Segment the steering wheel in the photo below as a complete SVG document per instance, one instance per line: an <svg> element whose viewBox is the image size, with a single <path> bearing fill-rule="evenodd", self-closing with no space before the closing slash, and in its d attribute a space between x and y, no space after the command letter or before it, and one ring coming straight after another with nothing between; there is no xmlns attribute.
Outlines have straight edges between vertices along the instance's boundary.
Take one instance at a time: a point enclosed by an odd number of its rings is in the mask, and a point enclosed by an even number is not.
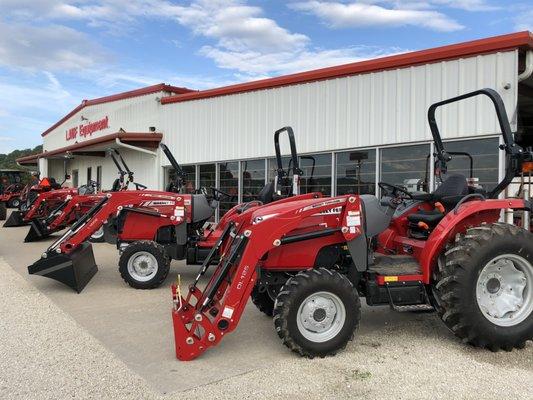
<svg viewBox="0 0 533 400"><path fill-rule="evenodd" d="M380 182L379 181L378 186L388 194L392 195L392 197L399 198L407 198L411 199L412 198L412 194L405 189L399 186L390 184L385 182ZM404 196L400 196L400 194L406 195Z"/></svg>

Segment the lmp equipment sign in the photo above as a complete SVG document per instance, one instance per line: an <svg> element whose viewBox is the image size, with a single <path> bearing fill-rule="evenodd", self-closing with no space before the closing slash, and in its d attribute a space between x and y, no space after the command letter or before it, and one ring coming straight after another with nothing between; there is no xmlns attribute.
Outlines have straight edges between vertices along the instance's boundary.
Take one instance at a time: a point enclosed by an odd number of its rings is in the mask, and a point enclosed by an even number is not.
<svg viewBox="0 0 533 400"><path fill-rule="evenodd" d="M93 133L109 128L109 123L108 116L107 116L99 120L85 125L80 125L66 130L66 139L67 141L75 139L79 136L85 138L88 136L92 136Z"/></svg>

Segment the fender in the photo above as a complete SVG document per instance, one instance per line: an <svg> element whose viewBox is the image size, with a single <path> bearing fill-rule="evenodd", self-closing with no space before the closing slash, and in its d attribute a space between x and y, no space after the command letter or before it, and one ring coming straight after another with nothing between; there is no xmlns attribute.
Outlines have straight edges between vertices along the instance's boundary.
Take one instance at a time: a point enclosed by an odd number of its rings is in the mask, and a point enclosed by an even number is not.
<svg viewBox="0 0 533 400"><path fill-rule="evenodd" d="M424 283L429 284L431 280L431 273L436 264L438 257L447 243L458 233L464 232L470 227L479 225L483 223L493 223L499 220L501 211L508 208L516 210L525 209L529 207L523 199L489 199L491 200L472 201L462 204L457 208L451 211L443 218L430 235L422 252L419 260L423 274L424 279Z"/></svg>

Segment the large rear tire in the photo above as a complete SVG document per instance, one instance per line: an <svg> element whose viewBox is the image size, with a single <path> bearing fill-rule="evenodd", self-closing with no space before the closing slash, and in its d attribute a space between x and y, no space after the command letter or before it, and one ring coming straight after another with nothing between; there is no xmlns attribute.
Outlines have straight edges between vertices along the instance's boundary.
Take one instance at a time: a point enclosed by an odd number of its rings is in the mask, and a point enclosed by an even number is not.
<svg viewBox="0 0 533 400"><path fill-rule="evenodd" d="M170 259L163 247L155 242L151 241L137 241L126 247L119 260L119 271L125 282L132 287L138 289L151 289L159 287L167 277L170 269Z"/></svg>
<svg viewBox="0 0 533 400"><path fill-rule="evenodd" d="M441 318L449 329L465 342L477 347L488 348L494 352L500 349L509 350L524 347L526 341L533 339L533 235L521 228L509 224L495 223L468 229L465 235L461 235L445 254L445 262L434 292L439 306L438 311Z"/></svg>
<svg viewBox="0 0 533 400"><path fill-rule="evenodd" d="M301 355L309 358L333 355L346 347L347 343L351 340L359 324L361 313L361 303L357 292L346 277L338 273L322 268L301 272L288 280L282 288L277 297L274 306L274 324L279 337L288 348Z"/></svg>

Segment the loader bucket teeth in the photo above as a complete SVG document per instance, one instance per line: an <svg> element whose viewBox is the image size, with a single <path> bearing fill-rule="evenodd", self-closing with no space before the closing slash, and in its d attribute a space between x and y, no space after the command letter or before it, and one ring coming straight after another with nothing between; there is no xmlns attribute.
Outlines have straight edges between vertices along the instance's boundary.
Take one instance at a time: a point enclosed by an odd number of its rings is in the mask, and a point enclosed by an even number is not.
<svg viewBox="0 0 533 400"><path fill-rule="evenodd" d="M94 257L91 243L85 242L70 254L54 253L48 254L46 258L42 258L27 268L30 274L41 275L58 281L70 287L80 293L96 273L98 270Z"/></svg>
<svg viewBox="0 0 533 400"><path fill-rule="evenodd" d="M5 220L7 216L7 212L6 203L4 202L0 202L0 220Z"/></svg>
<svg viewBox="0 0 533 400"><path fill-rule="evenodd" d="M19 211L12 211L9 217L4 224L3 227L15 227L22 226L26 225L26 223L23 219L22 213Z"/></svg>
<svg viewBox="0 0 533 400"><path fill-rule="evenodd" d="M40 240L49 236L49 232L45 224L40 220L36 219L31 222L30 228L25 238L24 242L32 242Z"/></svg>

